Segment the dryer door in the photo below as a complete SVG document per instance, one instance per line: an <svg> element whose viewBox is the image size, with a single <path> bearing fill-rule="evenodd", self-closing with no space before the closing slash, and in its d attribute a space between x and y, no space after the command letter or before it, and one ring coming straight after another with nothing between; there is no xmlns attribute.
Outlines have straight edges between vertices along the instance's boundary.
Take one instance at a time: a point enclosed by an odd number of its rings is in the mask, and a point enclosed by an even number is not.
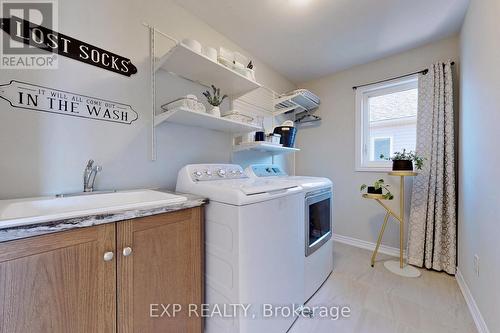
<svg viewBox="0 0 500 333"><path fill-rule="evenodd" d="M329 189L325 191L306 194L305 203L305 226L306 230L305 234L306 238L306 245L305 249L306 257L310 255L320 248L325 243L332 237L332 215L331 217L332 193Z"/></svg>

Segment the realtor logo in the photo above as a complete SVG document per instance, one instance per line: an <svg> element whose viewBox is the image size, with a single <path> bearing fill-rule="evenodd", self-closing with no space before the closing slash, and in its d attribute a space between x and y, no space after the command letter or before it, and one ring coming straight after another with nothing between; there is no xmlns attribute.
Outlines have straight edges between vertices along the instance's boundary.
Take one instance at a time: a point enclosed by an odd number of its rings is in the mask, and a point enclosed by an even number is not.
<svg viewBox="0 0 500 333"><path fill-rule="evenodd" d="M53 30L57 29L57 0L24 1L14 0L0 0L1 15L1 28L4 32L1 39L0 68L5 69L57 69L57 55L48 50L41 48L35 43L46 43L40 40L44 37L41 31L32 28L29 23L48 28Z"/></svg>

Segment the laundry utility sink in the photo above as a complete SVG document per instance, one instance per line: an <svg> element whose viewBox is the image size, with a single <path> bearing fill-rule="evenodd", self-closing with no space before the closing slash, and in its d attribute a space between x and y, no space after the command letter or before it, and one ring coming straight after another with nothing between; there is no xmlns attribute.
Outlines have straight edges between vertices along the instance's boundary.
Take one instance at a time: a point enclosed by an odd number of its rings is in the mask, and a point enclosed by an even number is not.
<svg viewBox="0 0 500 333"><path fill-rule="evenodd" d="M153 190L133 190L131 191L122 191L100 194L94 194L75 196L51 197L46 197L6 200L0 200L0 229L64 219L97 214L113 213L118 211L150 208L183 202L188 199L182 196Z"/></svg>

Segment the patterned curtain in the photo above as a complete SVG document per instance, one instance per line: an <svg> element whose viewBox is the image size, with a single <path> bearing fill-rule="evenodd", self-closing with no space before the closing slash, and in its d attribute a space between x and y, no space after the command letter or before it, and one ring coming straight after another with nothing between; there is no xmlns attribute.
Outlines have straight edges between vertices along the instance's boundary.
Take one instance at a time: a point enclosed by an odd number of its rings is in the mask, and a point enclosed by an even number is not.
<svg viewBox="0 0 500 333"><path fill-rule="evenodd" d="M418 118L417 123L417 141L416 152L425 159L423 168L415 179L413 184L409 226L408 255L408 262L413 265L446 272L450 274L455 274L456 266L456 205L455 168L455 124L453 101L452 72L450 61L444 63L440 62L431 66L427 74L419 76Z"/></svg>

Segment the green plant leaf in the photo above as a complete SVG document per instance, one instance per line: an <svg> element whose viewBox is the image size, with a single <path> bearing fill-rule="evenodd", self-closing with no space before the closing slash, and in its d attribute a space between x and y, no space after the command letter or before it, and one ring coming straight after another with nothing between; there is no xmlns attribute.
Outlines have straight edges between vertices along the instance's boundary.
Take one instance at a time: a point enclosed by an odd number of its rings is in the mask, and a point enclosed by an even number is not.
<svg viewBox="0 0 500 333"><path fill-rule="evenodd" d="M389 200L393 200L394 197L391 192L387 192L387 193L383 195L384 199Z"/></svg>

